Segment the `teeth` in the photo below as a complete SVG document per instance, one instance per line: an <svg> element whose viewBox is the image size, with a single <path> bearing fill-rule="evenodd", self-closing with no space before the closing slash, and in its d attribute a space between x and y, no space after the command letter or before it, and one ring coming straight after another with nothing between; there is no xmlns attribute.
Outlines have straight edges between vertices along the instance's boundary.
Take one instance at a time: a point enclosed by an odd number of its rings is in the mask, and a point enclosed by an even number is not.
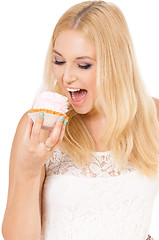
<svg viewBox="0 0 159 240"><path fill-rule="evenodd" d="M80 91L80 89L72 89L66 88L67 90L71 92Z"/></svg>
<svg viewBox="0 0 159 240"><path fill-rule="evenodd" d="M72 98L76 103L76 100L74 96L74 92L71 92Z"/></svg>

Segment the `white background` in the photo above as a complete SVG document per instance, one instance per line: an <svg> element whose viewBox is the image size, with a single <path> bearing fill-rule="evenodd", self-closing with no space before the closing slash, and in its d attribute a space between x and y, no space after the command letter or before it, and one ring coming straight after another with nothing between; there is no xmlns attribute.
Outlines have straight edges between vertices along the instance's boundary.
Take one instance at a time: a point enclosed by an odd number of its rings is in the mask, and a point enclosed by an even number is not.
<svg viewBox="0 0 159 240"><path fill-rule="evenodd" d="M45 57L52 33L55 25L62 13L74 4L81 2L77 0L60 0L56 1L52 0L13 0L0 1L0 130L1 136L0 141L0 224L1 226L7 198L8 182L9 157L12 142L17 125L23 113L31 107L34 97L42 82L43 69L44 65ZM157 0L135 0L131 1L125 0L111 0L116 3L123 12L127 20L134 44L137 58L141 73L150 95L159 98L158 84L159 80L158 62L159 52L159 35L158 31L159 23L159 6ZM159 194L155 202L150 233L155 239L159 239L159 229L157 225L159 221ZM2 238L0 233L0 239Z"/></svg>

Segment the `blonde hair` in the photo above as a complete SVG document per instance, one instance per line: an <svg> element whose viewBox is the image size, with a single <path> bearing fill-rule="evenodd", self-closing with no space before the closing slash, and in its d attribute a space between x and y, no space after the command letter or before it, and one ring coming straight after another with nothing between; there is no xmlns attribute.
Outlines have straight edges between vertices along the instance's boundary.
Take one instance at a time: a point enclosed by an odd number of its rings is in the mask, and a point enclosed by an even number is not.
<svg viewBox="0 0 159 240"><path fill-rule="evenodd" d="M57 92L64 95L59 85L54 76L52 69L52 50L57 37L63 30L75 30L82 31L88 39L89 39L95 44L97 55L97 86L98 98L95 104L96 108L100 113L104 113L107 119L107 125L100 137L105 142L105 146L109 146L116 161L121 169L125 168L130 161L137 170L149 177L156 176L158 171L159 135L159 125L157 117L157 111L154 103L152 99L148 94L140 76L136 62L132 41L125 18L120 10L116 5L102 1L86 1L72 7L65 12L59 20L54 30L46 60L44 75L44 81L45 89ZM67 124L65 136L60 146L63 150L71 156L73 160L82 165L88 162L95 145L93 139L89 133L82 119L80 114L76 113L70 104L68 114L69 120Z"/></svg>

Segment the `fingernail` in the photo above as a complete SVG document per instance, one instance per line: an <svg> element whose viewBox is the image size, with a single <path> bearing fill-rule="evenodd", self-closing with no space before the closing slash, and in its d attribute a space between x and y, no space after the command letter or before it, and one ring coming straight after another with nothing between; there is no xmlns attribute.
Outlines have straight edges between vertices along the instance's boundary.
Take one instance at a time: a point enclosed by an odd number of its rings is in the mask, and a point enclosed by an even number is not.
<svg viewBox="0 0 159 240"><path fill-rule="evenodd" d="M40 111L39 118L43 118L44 114L45 113L41 112Z"/></svg>
<svg viewBox="0 0 159 240"><path fill-rule="evenodd" d="M64 116L61 116L60 121L63 122Z"/></svg>
<svg viewBox="0 0 159 240"><path fill-rule="evenodd" d="M66 119L65 119L63 124L66 125L67 121Z"/></svg>

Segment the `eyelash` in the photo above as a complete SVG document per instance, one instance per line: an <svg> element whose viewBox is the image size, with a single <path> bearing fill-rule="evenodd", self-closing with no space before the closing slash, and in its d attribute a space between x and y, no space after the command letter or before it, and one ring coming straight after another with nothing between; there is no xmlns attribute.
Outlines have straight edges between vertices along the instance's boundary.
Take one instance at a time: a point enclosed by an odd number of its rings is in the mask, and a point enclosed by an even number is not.
<svg viewBox="0 0 159 240"><path fill-rule="evenodd" d="M82 69L87 69L91 67L92 65L93 64L79 65L78 63L78 66ZM59 61L56 60L52 62L57 65L61 65L65 63L65 61Z"/></svg>

